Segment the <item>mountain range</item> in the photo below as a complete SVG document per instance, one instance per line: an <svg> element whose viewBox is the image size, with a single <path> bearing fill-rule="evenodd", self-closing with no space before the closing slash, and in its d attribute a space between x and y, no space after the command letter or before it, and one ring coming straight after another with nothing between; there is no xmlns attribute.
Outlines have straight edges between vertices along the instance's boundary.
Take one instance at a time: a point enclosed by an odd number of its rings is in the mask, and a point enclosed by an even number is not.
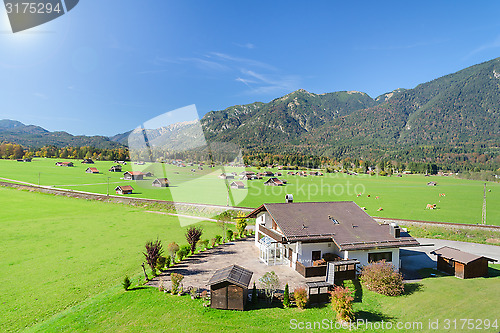
<svg viewBox="0 0 500 333"><path fill-rule="evenodd" d="M243 105L232 106L220 111L209 111L201 120L202 128L208 141L232 142L248 150L277 150L285 148L314 151L321 153L338 146L380 147L447 146L469 144L500 145L500 57L486 62L482 63L419 85L412 89L398 89L374 98L362 92L345 91L322 94L314 94L301 89L266 103L259 102ZM0 123L0 141L7 141L28 146L40 146L51 144L58 146L85 145L101 148L110 148L127 145L129 136L132 131L116 135L110 138L99 136L73 136L65 132L49 132L40 127L3 119ZM178 142L190 137L199 137L195 126L190 122L162 128L146 130L148 138L162 142L166 138ZM165 136L161 141L159 136Z"/></svg>

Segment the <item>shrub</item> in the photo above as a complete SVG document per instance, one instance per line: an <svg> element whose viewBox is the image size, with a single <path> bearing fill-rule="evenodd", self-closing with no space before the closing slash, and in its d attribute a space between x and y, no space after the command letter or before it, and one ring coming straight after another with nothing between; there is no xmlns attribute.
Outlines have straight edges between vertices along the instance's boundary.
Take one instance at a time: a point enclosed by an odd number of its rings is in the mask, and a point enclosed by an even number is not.
<svg viewBox="0 0 500 333"><path fill-rule="evenodd" d="M246 228L248 224L248 219L244 218L246 215L245 213L240 211L237 215L238 218L236 222L236 228L240 237L243 237L245 234Z"/></svg>
<svg viewBox="0 0 500 333"><path fill-rule="evenodd" d="M172 295L177 294L181 291L180 286L180 284L184 277L182 274L174 273L172 273L170 277L171 277L172 285Z"/></svg>
<svg viewBox="0 0 500 333"><path fill-rule="evenodd" d="M257 302L257 294L256 285L254 281L253 285L252 294L252 300L251 298L252 303L256 304Z"/></svg>
<svg viewBox="0 0 500 333"><path fill-rule="evenodd" d="M336 286L333 291L330 292L331 296L331 302L333 310L336 312L337 320L340 321L351 321L354 314L352 308L352 302L354 299L351 295L351 291L347 288L342 287L340 286Z"/></svg>
<svg viewBox="0 0 500 333"><path fill-rule="evenodd" d="M195 287L194 287L190 289L190 294L193 299L197 299L199 295L198 294L198 289Z"/></svg>
<svg viewBox="0 0 500 333"><path fill-rule="evenodd" d="M308 297L306 289L302 287L301 287L294 289L294 296L296 304L300 309L304 309L306 306L308 302Z"/></svg>
<svg viewBox="0 0 500 333"><path fill-rule="evenodd" d="M369 290L388 296L400 296L404 291L404 285L401 273L394 271L394 267L383 260L381 261L372 263L362 268L361 280L362 284Z"/></svg>
<svg viewBox="0 0 500 333"><path fill-rule="evenodd" d="M230 241L234 238L233 237L234 232L230 229L229 229L226 231L227 235L227 240Z"/></svg>
<svg viewBox="0 0 500 333"><path fill-rule="evenodd" d="M211 242L211 246L212 248L216 246L217 244L217 239L216 238L212 238Z"/></svg>
<svg viewBox="0 0 500 333"><path fill-rule="evenodd" d="M160 271L162 271L164 269L166 262L166 258L162 256L160 256L157 260L156 265L156 269Z"/></svg>
<svg viewBox="0 0 500 333"><path fill-rule="evenodd" d="M167 245L167 248L173 263L175 263L176 254L179 249L179 245L177 243L173 242L172 242Z"/></svg>
<svg viewBox="0 0 500 333"><path fill-rule="evenodd" d="M123 287L126 292L130 287L132 283L129 277L127 276L125 276L123 281L122 284Z"/></svg>
<svg viewBox="0 0 500 333"><path fill-rule="evenodd" d="M203 241L199 241L200 247L203 249L207 249L209 246L209 240L201 240Z"/></svg>
<svg viewBox="0 0 500 333"><path fill-rule="evenodd" d="M157 260L161 255L163 252L161 242L158 238L156 241L150 241L145 244L146 252L143 252L144 255L146 259L147 264L149 265L152 270L154 276L156 273L156 269L155 271Z"/></svg>
<svg viewBox="0 0 500 333"><path fill-rule="evenodd" d="M189 228L188 228L185 235L187 241L190 246L191 255L192 254L194 254L196 247L197 244L201 237L203 233L203 231L201 227L197 227L193 226Z"/></svg>
<svg viewBox="0 0 500 333"><path fill-rule="evenodd" d="M169 254L165 259L165 267L168 268L170 267L171 261L171 257Z"/></svg>
<svg viewBox="0 0 500 333"><path fill-rule="evenodd" d="M220 244L222 239L222 236L220 235L216 235L215 237L216 243Z"/></svg>
<svg viewBox="0 0 500 333"><path fill-rule="evenodd" d="M382 176L386 176L389 174L385 171L383 170L379 172L379 175Z"/></svg>
<svg viewBox="0 0 500 333"><path fill-rule="evenodd" d="M190 250L190 245L182 245L177 253L177 254L180 260L183 260L189 254Z"/></svg>
<svg viewBox="0 0 500 333"><path fill-rule="evenodd" d="M283 305L285 308L289 308L290 306L289 288L288 283L285 286L283 301Z"/></svg>

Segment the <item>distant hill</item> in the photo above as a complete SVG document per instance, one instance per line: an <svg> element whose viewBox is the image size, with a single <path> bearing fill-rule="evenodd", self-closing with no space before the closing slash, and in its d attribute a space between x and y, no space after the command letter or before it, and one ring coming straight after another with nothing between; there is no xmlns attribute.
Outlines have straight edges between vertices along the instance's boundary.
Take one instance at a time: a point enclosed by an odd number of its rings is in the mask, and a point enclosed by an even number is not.
<svg viewBox="0 0 500 333"><path fill-rule="evenodd" d="M9 142L23 145L23 146L36 148L49 145L53 145L58 147L75 146L91 146L97 148L105 149L121 147L120 143L115 142L104 136L75 136L65 132L51 132L38 126L30 125L26 125L18 121L3 119L5 120L0 120L0 142Z"/></svg>

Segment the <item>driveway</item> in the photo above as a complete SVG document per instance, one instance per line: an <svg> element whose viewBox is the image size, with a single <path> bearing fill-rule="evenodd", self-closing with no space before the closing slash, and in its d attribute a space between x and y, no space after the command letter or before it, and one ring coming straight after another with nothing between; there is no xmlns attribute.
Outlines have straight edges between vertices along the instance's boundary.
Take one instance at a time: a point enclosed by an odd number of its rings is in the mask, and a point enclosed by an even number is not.
<svg viewBox="0 0 500 333"><path fill-rule="evenodd" d="M319 277L313 278L304 278L297 272L287 265L267 266L259 260L258 248L254 244L254 237L243 239L221 245L213 249L208 250L190 257L177 264L149 283L149 285L158 286L160 277L166 281L170 281L170 274L174 272L182 274L184 278L182 282L185 288L192 286L203 289L208 289L207 283L210 279L216 270L220 269L233 264L241 266L253 272L252 279L248 288L252 288L254 281L259 288L258 280L267 272L274 271L279 276L282 291L287 282L291 290L299 286L304 286L305 282L314 281L324 281L324 278Z"/></svg>
<svg viewBox="0 0 500 333"><path fill-rule="evenodd" d="M429 253L430 252L441 247L446 246L452 247L460 250L481 256L485 256L500 261L500 246L488 245L464 242L436 239L417 238L421 245L422 246L416 247L403 248L400 250L401 270L406 280L415 280L420 279L419 270L425 268L436 268L436 256Z"/></svg>

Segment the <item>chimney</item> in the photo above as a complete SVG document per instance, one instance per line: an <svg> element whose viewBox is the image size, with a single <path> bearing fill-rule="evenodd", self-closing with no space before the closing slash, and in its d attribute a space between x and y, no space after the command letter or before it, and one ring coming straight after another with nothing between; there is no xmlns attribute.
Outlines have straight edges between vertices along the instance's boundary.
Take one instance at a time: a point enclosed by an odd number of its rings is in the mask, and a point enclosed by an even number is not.
<svg viewBox="0 0 500 333"><path fill-rule="evenodd" d="M394 222L390 224L390 232L393 237L398 238L400 237L400 231L401 231L400 227L396 222L395 224Z"/></svg>
<svg viewBox="0 0 500 333"><path fill-rule="evenodd" d="M286 203L293 203L293 194L286 194L285 197Z"/></svg>

